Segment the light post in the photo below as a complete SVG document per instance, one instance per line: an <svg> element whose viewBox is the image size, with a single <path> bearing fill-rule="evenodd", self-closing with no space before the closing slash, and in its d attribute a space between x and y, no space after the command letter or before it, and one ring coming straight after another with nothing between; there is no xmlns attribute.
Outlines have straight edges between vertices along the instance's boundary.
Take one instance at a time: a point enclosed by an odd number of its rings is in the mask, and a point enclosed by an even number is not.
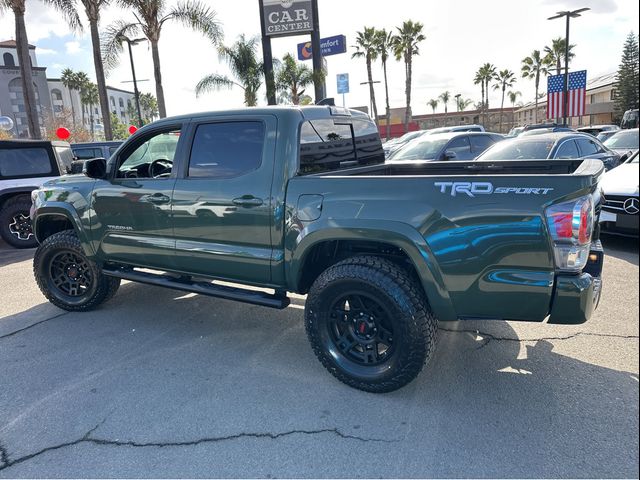
<svg viewBox="0 0 640 480"><path fill-rule="evenodd" d="M457 94L454 96L456 103L456 107L458 113L460 110L460 106L459 99L461 96L461 94Z"/></svg>
<svg viewBox="0 0 640 480"><path fill-rule="evenodd" d="M136 77L133 57L132 50L132 45L136 45L143 41L146 41L146 38L140 38L132 40L123 35L119 37L123 41L127 42L130 58L130 62L132 74L133 83L134 87L134 94L139 126L142 126L143 124L141 113L139 97L140 97L139 92L137 85L137 81Z"/></svg>
<svg viewBox="0 0 640 480"><path fill-rule="evenodd" d="M587 6L573 11L563 11L559 12L554 16L548 18L548 20L552 20L564 17L566 17L565 55L564 76L563 101L563 122L565 126L567 126L568 114L567 116L568 104L568 79L569 73L568 69L569 53L569 40L570 18L576 18L581 16L580 13L590 10Z"/></svg>
<svg viewBox="0 0 640 480"><path fill-rule="evenodd" d="M372 99L370 95L370 102L369 106L370 110L370 115L373 119L373 97ZM360 82L360 85L372 85L370 84L382 83L379 81L374 81L372 80L371 82L367 81L364 82ZM374 117L374 121L378 126L378 119Z"/></svg>

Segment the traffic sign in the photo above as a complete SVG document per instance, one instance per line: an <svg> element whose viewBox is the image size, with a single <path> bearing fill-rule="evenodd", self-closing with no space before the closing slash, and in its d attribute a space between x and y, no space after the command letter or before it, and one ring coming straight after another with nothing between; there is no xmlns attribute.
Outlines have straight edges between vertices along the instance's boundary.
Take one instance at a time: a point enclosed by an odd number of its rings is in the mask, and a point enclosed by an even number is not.
<svg viewBox="0 0 640 480"><path fill-rule="evenodd" d="M343 74L338 74L336 75L337 83L337 93L340 94L344 94L349 93L349 74L347 73L341 73Z"/></svg>

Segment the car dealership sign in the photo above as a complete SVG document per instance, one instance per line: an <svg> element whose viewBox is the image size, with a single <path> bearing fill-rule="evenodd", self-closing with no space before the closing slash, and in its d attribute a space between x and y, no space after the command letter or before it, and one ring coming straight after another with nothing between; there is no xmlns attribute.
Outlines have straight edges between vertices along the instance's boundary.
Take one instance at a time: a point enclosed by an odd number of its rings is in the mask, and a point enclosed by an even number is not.
<svg viewBox="0 0 640 480"><path fill-rule="evenodd" d="M313 31L312 0L263 0L264 31L266 35L271 37L304 34Z"/></svg>

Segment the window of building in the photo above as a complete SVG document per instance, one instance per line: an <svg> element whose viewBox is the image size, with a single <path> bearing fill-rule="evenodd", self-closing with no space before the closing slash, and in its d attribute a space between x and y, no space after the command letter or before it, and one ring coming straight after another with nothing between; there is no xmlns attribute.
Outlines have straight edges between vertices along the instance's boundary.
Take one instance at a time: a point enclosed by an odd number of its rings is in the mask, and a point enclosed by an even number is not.
<svg viewBox="0 0 640 480"><path fill-rule="evenodd" d="M617 91L614 89L613 88L610 92L610 100L615 100L617 95Z"/></svg>
<svg viewBox="0 0 640 480"><path fill-rule="evenodd" d="M124 100L121 98L119 98L119 104L120 108L124 108Z"/></svg>
<svg viewBox="0 0 640 480"><path fill-rule="evenodd" d="M115 102L115 98L112 96L110 96L110 102L113 107L115 107L116 103Z"/></svg>
<svg viewBox="0 0 640 480"><path fill-rule="evenodd" d="M596 96L597 95L593 94L591 95L590 96L590 103L592 104L596 103Z"/></svg>
<svg viewBox="0 0 640 480"><path fill-rule="evenodd" d="M16 66L14 58L12 54L8 52L7 52L3 54L3 60L4 66L10 67L14 67Z"/></svg>
<svg viewBox="0 0 640 480"><path fill-rule="evenodd" d="M51 93L52 100L62 102L63 100L61 90L57 89L53 89L52 88Z"/></svg>
<svg viewBox="0 0 640 480"><path fill-rule="evenodd" d="M263 123L258 121L234 122L206 124L199 125L196 131L190 156L188 177L193 178L228 178L240 176L259 168L262 162L262 156L265 134L265 128Z"/></svg>

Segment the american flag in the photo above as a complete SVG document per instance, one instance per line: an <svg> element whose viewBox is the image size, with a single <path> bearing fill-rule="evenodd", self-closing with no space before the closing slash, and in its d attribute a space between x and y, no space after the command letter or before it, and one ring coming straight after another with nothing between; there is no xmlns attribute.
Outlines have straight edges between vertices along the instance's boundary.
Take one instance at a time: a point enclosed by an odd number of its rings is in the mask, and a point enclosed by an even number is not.
<svg viewBox="0 0 640 480"><path fill-rule="evenodd" d="M569 73L568 82L568 96L567 117L581 116L585 114L586 92L586 82L587 70ZM563 113L564 105L563 101L564 75L561 74L548 77L547 104L547 118L551 118L564 117Z"/></svg>

